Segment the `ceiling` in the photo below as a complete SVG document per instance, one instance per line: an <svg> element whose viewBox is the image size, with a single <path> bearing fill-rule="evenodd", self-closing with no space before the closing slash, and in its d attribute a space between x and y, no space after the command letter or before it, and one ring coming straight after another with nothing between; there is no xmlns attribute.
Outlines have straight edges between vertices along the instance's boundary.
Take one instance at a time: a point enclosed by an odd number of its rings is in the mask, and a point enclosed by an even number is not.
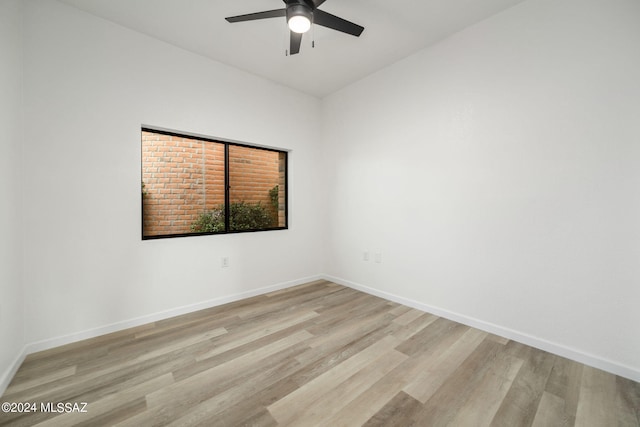
<svg viewBox="0 0 640 427"><path fill-rule="evenodd" d="M304 35L300 55L284 56L289 43L285 17L231 24L224 17L285 7L281 0L59 0L64 3L182 48L321 98L341 88L475 23L525 0L369 0L328 0L319 8L365 27L363 34L358 38L317 26ZM312 34L315 41L315 48L311 48Z"/></svg>

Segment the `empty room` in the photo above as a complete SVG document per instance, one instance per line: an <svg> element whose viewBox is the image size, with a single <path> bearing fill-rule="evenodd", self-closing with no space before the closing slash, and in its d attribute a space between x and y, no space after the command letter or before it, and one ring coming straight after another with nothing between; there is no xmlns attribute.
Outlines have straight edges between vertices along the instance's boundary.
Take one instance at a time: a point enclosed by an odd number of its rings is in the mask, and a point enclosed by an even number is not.
<svg viewBox="0 0 640 427"><path fill-rule="evenodd" d="M640 1L634 0L193 0L0 0L0 425L15 426L640 426Z"/></svg>

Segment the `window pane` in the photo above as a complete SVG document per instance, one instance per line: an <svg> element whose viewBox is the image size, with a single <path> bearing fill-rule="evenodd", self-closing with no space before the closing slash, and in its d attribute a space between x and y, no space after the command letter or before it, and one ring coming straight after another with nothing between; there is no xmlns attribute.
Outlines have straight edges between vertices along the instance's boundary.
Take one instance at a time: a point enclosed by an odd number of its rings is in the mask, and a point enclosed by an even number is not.
<svg viewBox="0 0 640 427"><path fill-rule="evenodd" d="M143 212L143 237L169 235L178 235L199 232L209 232L224 231L224 144L207 141L181 136L169 135L148 131L142 131L142 190Z"/></svg>
<svg viewBox="0 0 640 427"><path fill-rule="evenodd" d="M229 145L230 217L230 231L257 230L286 227L286 153L262 149Z"/></svg>
<svg viewBox="0 0 640 427"><path fill-rule="evenodd" d="M142 159L142 239L244 231L274 230L287 227L287 199L286 195L287 153L275 150L248 147L214 140L143 128L141 135Z"/></svg>

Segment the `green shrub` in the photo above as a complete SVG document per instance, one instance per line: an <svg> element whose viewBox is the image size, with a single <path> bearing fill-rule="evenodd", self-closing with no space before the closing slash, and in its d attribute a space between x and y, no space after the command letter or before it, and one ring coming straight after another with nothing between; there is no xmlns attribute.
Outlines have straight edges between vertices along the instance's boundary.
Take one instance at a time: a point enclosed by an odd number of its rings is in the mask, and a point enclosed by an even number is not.
<svg viewBox="0 0 640 427"><path fill-rule="evenodd" d="M272 226L274 227L278 227L279 223L279 186L277 185L270 190L269 189L269 194L271 206Z"/></svg>
<svg viewBox="0 0 640 427"><path fill-rule="evenodd" d="M219 232L224 231L225 227L224 216L224 205L221 205L221 207L201 214L197 220L190 227L192 231L197 232Z"/></svg>
<svg viewBox="0 0 640 427"><path fill-rule="evenodd" d="M253 204L242 202L235 202L230 204L230 231L253 230L265 229L273 227L273 216L266 207L259 203ZM223 232L225 229L225 223L224 219L225 213L225 205L220 205L219 207L208 212L203 213L191 226L191 230L195 232Z"/></svg>
<svg viewBox="0 0 640 427"><path fill-rule="evenodd" d="M277 212L279 204L279 186L277 185L270 190L269 191L269 195L271 203L272 208Z"/></svg>

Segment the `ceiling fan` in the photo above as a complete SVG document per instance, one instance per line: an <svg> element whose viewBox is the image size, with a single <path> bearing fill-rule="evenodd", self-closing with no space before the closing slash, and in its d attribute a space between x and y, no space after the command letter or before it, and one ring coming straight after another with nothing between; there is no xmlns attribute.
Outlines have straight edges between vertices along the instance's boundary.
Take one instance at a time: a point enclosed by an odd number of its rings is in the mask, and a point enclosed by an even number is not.
<svg viewBox="0 0 640 427"><path fill-rule="evenodd" d="M299 54L303 34L309 30L312 24L316 24L322 26L358 37L364 31L363 27L341 18L318 9L319 6L325 2L325 0L283 0L287 8L253 13L224 18L231 23L279 17L286 17L287 22L290 30L290 55Z"/></svg>

